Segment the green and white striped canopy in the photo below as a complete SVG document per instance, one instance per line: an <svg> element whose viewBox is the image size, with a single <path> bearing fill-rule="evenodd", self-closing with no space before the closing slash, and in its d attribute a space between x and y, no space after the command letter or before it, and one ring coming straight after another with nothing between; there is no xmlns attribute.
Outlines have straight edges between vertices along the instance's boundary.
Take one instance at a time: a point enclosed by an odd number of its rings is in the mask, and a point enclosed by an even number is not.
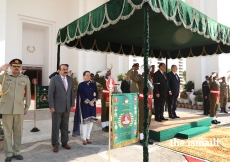
<svg viewBox="0 0 230 162"><path fill-rule="evenodd" d="M102 5L62 28L58 32L56 41L58 45L63 45L74 48L106 52L111 52L123 55L143 56L143 24L144 20L143 4L147 2L150 7L149 18L149 28L150 34L149 38L150 48L150 52L149 57L162 58L176 58L211 55L230 52L230 28L217 22L180 0L110 0L110 1Z"/></svg>

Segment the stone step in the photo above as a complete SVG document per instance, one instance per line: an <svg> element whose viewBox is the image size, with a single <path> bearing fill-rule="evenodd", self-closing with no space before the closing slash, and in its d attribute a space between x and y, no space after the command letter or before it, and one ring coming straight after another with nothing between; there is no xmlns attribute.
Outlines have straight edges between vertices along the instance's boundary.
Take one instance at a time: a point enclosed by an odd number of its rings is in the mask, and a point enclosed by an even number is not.
<svg viewBox="0 0 230 162"><path fill-rule="evenodd" d="M191 138L193 137L209 131L210 131L210 128L206 126L201 126L203 127L196 127L185 130L177 133L176 137L186 139Z"/></svg>

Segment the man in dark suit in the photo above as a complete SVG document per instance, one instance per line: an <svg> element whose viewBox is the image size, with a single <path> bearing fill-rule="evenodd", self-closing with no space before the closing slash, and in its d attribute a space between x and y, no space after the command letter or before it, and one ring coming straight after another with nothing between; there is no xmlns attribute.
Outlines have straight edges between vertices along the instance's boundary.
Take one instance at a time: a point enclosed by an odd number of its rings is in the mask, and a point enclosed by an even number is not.
<svg viewBox="0 0 230 162"><path fill-rule="evenodd" d="M209 114L210 106L209 96L210 92L209 83L209 76L207 76L206 75L205 80L202 84L203 101L204 107L204 113L202 114L207 115Z"/></svg>
<svg viewBox="0 0 230 162"><path fill-rule="evenodd" d="M130 87L131 83L130 79L128 75L126 75L125 78L126 79L121 82L121 87L120 87L122 91L122 93L130 93Z"/></svg>
<svg viewBox="0 0 230 162"><path fill-rule="evenodd" d="M176 65L172 65L171 68L171 72L167 73L168 84L170 89L172 93L172 95L168 96L168 110L169 118L173 119L177 118L181 118L178 116L177 117L175 110L176 112L177 103L177 99L179 95L180 85L180 79L178 75L177 74L177 67Z"/></svg>
<svg viewBox="0 0 230 162"><path fill-rule="evenodd" d="M51 81L50 82L48 96L49 94L49 105L50 111L52 114L52 134L51 141L53 146L53 150L54 152L58 152L58 146L60 145L58 141L59 137L59 129L61 126L61 138L62 146L66 149L71 149L71 148L67 143L69 139L68 138L68 128L70 109L74 109L74 91L73 82L72 78L67 75L68 73L68 68L65 64L61 64L59 67L59 75L52 77Z"/></svg>
<svg viewBox="0 0 230 162"><path fill-rule="evenodd" d="M164 105L166 100L167 94L172 95L172 94L168 85L166 73L165 74L166 67L164 63L160 63L159 65L159 69L158 71L154 73L154 98L155 116L155 120L159 122L162 122L162 120L169 120L164 118Z"/></svg>

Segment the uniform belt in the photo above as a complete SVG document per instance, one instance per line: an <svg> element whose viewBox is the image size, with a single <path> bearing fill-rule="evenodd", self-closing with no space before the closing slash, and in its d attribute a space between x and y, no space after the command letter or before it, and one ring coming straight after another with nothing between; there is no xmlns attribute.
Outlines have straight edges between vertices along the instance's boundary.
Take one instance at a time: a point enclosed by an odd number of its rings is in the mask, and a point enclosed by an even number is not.
<svg viewBox="0 0 230 162"><path fill-rule="evenodd" d="M217 91L211 90L210 93L215 94L216 98L216 101L218 104L219 100L219 92L221 91Z"/></svg>
<svg viewBox="0 0 230 162"><path fill-rule="evenodd" d="M108 103L109 103L109 91L105 88L103 88L102 92L105 96L105 102Z"/></svg>
<svg viewBox="0 0 230 162"><path fill-rule="evenodd" d="M152 110L152 99L153 97L152 93L149 93L148 96L148 107L151 112ZM139 100L144 100L144 97L143 92L139 92Z"/></svg>
<svg viewBox="0 0 230 162"><path fill-rule="evenodd" d="M103 88L102 93L109 93L109 91L104 89Z"/></svg>
<svg viewBox="0 0 230 162"><path fill-rule="evenodd" d="M220 91L217 91L211 90L210 93L216 93L214 94L218 93L218 95Z"/></svg>
<svg viewBox="0 0 230 162"><path fill-rule="evenodd" d="M144 100L144 96L143 92L139 92L139 98L140 100ZM148 94L148 98L151 99L153 98L153 95L152 94Z"/></svg>

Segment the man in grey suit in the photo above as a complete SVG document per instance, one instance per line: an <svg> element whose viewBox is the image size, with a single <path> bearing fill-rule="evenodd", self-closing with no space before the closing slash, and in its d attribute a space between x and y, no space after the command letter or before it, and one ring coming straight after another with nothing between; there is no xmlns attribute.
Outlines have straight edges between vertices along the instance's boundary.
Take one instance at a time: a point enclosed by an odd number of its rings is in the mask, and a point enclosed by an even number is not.
<svg viewBox="0 0 230 162"><path fill-rule="evenodd" d="M51 141L53 146L53 150L54 152L58 152L58 146L60 145L58 141L59 137L59 129L61 126L61 138L62 146L66 149L71 149L71 148L67 143L69 139L68 134L68 128L70 109L74 109L74 91L73 82L72 78L67 75L68 73L68 68L65 64L61 64L59 67L59 75L56 76L51 79L49 87L49 105L50 111L52 114L52 134Z"/></svg>

